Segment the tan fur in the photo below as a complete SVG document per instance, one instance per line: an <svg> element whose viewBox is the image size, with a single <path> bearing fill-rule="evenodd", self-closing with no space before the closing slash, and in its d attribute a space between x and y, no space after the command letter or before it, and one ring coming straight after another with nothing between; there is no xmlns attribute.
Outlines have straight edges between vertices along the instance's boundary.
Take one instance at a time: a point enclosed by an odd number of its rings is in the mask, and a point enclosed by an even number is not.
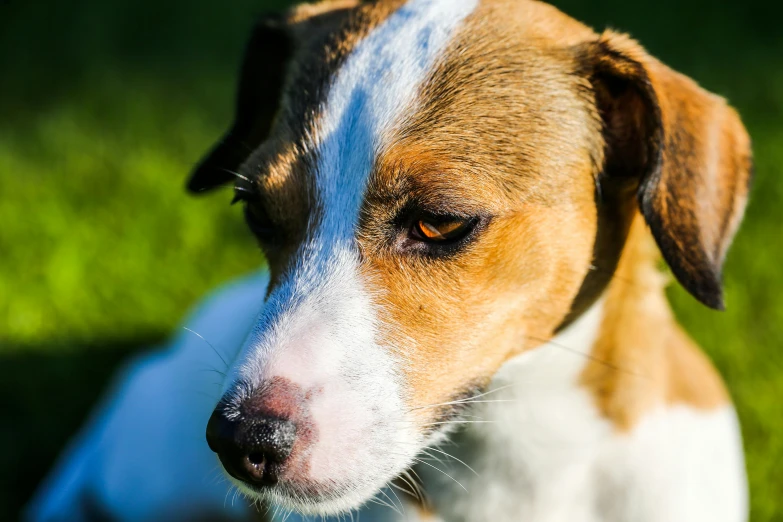
<svg viewBox="0 0 783 522"><path fill-rule="evenodd" d="M591 353L592 358L584 370L581 381L594 395L599 409L621 430L629 430L648 411L673 403L683 403L706 409L721 406L729 400L720 378L707 359L681 330L674 320L664 293L667 279L656 266L660 256L641 216L637 215L615 275L605 294L604 311L600 333Z"/></svg>
<svg viewBox="0 0 783 522"><path fill-rule="evenodd" d="M600 409L620 429L629 429L647 411L664 403L682 402L708 409L729 400L712 367L675 324L664 297L662 278L655 268L656 252L635 204L640 179L607 176L604 162L616 159L620 148L636 157L649 149L648 142L630 143L643 135L650 116L633 93L617 99L590 74L591 67L605 66L631 80L646 70L660 101L664 129L696 136L694 147L667 141L657 209L665 227L691 233L693 245L672 239L689 263L688 251L704 246L709 262L719 265L741 216L747 191L747 176L728 174L748 170L750 145L736 114L722 102L649 57L636 43L618 34L600 36L547 4L526 1L485 0L466 22L418 95L418 103L388 138L369 181L357 236L363 276L380 309L383 340L403 362L409 406L419 412L422 427L438 412L421 406L447 401L466 387L484 385L509 358L547 341L605 292L606 316L593 355L581 383L594 393ZM271 139L242 168L256 179L260 201L285 237L268 252L273 287L287 269L303 237L318 223L304 131L316 129L303 92L318 92L343 57L402 1L351 5L348 1L303 8L290 16L298 50L290 69L289 83L298 87L284 102ZM491 217L488 225L467 248L445 259L401 254L401 237L393 229L395 216L408 204L435 212ZM705 176L671 189L684 160ZM708 202L683 213L670 209L667 189L689 204ZM334 7L336 14L314 31L308 24ZM618 55L604 55L607 46Z"/></svg>

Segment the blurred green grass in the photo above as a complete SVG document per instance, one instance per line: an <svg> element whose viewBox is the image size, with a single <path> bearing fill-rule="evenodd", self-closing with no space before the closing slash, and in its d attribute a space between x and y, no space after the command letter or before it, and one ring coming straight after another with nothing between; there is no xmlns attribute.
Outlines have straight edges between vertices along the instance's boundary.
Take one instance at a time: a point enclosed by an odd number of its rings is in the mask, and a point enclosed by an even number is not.
<svg viewBox="0 0 783 522"><path fill-rule="evenodd" d="M122 357L166 337L192 303L220 282L264 263L225 192L206 198L187 198L182 188L188 170L226 126L230 114L235 73L244 39L255 16L286 1L236 0L229 5L204 1L90 0L28 2L0 1L0 371L0 520L12 520L71 433L77 427ZM771 2L713 3L706 0L606 1L596 3L562 0L554 4L597 28L609 26L630 32L660 58L724 96L739 108L755 142L756 183L746 221L733 248L726 270L728 313L715 313L702 308L676 286L670 292L680 319L720 367L736 400L744 431L754 521L783 521L783 305L781 202L783 198L783 33L779 27L783 6Z"/></svg>

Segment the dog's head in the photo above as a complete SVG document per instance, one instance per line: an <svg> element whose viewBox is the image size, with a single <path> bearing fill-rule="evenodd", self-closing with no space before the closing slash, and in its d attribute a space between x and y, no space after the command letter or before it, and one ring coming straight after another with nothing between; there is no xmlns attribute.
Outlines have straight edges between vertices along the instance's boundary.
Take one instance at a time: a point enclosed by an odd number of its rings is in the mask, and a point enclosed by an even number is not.
<svg viewBox="0 0 783 522"><path fill-rule="evenodd" d="M652 58L632 40L613 32L598 35L544 3L500 0L393 0L361 4L343 0L297 8L285 16L262 20L255 29L243 63L234 127L194 172L189 188L200 192L231 181L268 260L271 280L267 301L227 377L224 395L209 423L208 438L229 473L248 491L304 512L332 513L358 506L408 467L419 450L441 438L467 398L482 388L505 361L547 339L596 300L612 275L634 214L642 214L675 276L697 299L714 308L722 307L720 275L724 256L743 213L750 173L749 140L736 113L723 102Z"/></svg>

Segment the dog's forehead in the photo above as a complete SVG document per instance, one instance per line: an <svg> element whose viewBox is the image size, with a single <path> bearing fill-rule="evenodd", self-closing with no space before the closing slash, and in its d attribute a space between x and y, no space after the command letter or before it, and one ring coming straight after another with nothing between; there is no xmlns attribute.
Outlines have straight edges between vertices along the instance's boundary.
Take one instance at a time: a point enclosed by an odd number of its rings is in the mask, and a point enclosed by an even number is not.
<svg viewBox="0 0 783 522"><path fill-rule="evenodd" d="M452 40L466 17L476 8L478 0L409 0L392 13L359 42L333 77L324 101L314 123L312 136L315 164L313 169L318 207L330 210L329 214L342 224L343 234L350 234L354 224L349 217L356 219L367 183L378 156L388 145L389 138L406 120L406 116L416 112L417 93Z"/></svg>
<svg viewBox="0 0 783 522"><path fill-rule="evenodd" d="M311 27L306 23L294 23L291 29L297 50L290 65L284 96L271 139L259 147L242 166L242 174L257 179L266 192L275 192L267 204L279 208L279 215L302 209L297 229L308 216L328 210L341 215L347 226L354 223L348 216L356 216L375 161L392 140L394 133L421 108L420 89L458 36L466 21L476 9L480 0L390 0L358 4L328 29Z"/></svg>
<svg viewBox="0 0 783 522"><path fill-rule="evenodd" d="M565 171L572 158L568 146L586 143L591 125L584 125L584 100L574 99L574 76L567 68L557 69L551 48L569 46L589 36L592 32L550 6L536 2L507 2L503 0L393 0L359 5L323 39L301 45L304 49L292 66L284 105L271 153L263 151L270 184L299 195L291 206L292 198L277 198L292 208L307 207L301 217L327 212L339 217L343 238L350 235L369 185L370 191L380 185L391 186L395 181L383 176L394 170L381 168L387 158L416 159L415 149L433 151L435 156L455 158L462 161L453 171L475 166L508 167L493 171L493 176L510 174L499 182L526 180L519 172L519 162L530 164L529 172ZM553 159L538 151L561 149L562 165L536 165L537 161ZM264 163L251 157L250 170ZM307 41L304 29L297 38ZM570 143L562 143L565 131Z"/></svg>

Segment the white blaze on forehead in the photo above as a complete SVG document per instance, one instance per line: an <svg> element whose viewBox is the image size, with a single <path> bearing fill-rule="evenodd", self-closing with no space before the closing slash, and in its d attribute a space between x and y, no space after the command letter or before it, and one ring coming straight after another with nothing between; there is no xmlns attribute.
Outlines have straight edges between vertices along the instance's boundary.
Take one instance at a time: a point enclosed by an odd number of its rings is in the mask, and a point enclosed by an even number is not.
<svg viewBox="0 0 783 522"><path fill-rule="evenodd" d="M317 187L327 222L340 219L344 224L330 223L326 226L335 232L333 225L344 234L353 230L365 187L377 153L382 149L384 136L404 119L415 107L415 97L419 87L429 75L463 21L476 7L478 0L409 0L358 44L337 73L330 87L318 125L317 168Z"/></svg>

